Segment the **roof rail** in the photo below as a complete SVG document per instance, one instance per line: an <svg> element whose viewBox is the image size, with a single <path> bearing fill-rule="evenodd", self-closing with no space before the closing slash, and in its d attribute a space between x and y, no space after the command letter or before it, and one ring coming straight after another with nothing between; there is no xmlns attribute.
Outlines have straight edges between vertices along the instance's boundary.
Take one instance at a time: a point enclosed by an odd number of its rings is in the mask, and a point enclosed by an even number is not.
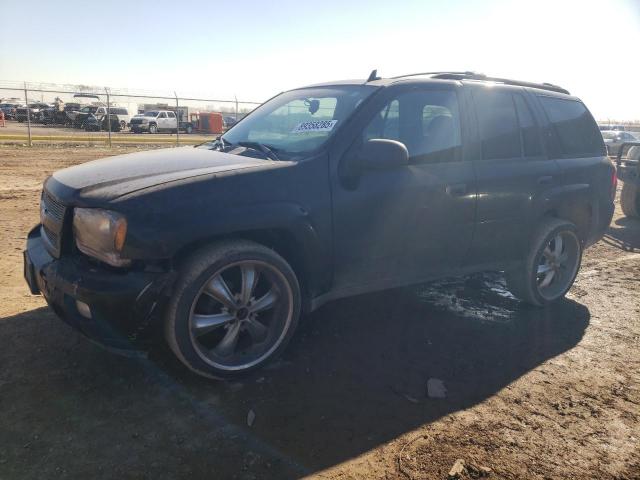
<svg viewBox="0 0 640 480"><path fill-rule="evenodd" d="M539 83L520 81L509 79L494 77L489 77L483 74L469 71L464 72L429 72L404 75L392 78L397 79L407 77L429 75L433 78L437 79L460 80L473 80L494 82L509 85L527 87L541 89L566 94L570 94L569 91L559 86L549 83Z"/></svg>
<svg viewBox="0 0 640 480"><path fill-rule="evenodd" d="M433 72L425 72L408 74L392 77L392 79L398 79L406 77L420 76L431 75L431 76L436 75L481 75L471 71L435 71Z"/></svg>

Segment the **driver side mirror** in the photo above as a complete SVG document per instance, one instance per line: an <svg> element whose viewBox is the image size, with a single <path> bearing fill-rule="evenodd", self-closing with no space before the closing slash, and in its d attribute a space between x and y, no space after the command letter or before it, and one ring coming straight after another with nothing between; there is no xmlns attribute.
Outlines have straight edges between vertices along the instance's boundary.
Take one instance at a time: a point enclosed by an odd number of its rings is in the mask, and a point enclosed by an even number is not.
<svg viewBox="0 0 640 480"><path fill-rule="evenodd" d="M371 139L364 143L359 155L362 167L369 169L388 169L408 165L409 154L405 145L398 141L386 139Z"/></svg>

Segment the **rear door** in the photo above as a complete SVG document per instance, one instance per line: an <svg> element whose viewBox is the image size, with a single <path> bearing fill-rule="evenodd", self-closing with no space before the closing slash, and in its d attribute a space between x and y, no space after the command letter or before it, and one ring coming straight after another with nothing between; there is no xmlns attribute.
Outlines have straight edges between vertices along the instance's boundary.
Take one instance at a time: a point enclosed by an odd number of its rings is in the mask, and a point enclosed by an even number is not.
<svg viewBox="0 0 640 480"><path fill-rule="evenodd" d="M174 112L169 111L168 113L167 111L167 128L172 129L172 130L177 128L177 120L176 116Z"/></svg>
<svg viewBox="0 0 640 480"><path fill-rule="evenodd" d="M335 249L335 285L339 288L376 284L386 286L434 276L443 270L461 266L471 244L475 211L475 179L472 162L461 146L465 123L456 87L416 84L391 86L369 106L356 135L356 140L343 158L332 181ZM392 139L405 144L409 153L409 165L382 170L362 170L354 181L344 181L339 170L355 155L362 144L371 139Z"/></svg>
<svg viewBox="0 0 640 480"><path fill-rule="evenodd" d="M159 130L164 130L168 128L168 123L167 116L166 112L160 112L157 118L157 125Z"/></svg>
<svg viewBox="0 0 640 480"><path fill-rule="evenodd" d="M541 127L542 121L528 92L519 87L475 85L468 85L477 120L475 163L478 191L477 222L470 260L471 264L491 266L520 259L526 248L530 230L529 217L533 204L543 192L552 188L558 181L558 164L545 153L541 139Z"/></svg>
<svg viewBox="0 0 640 480"><path fill-rule="evenodd" d="M558 165L560 171L558 183L564 199L557 195L557 200L566 204L575 204L583 206L589 206L589 210L580 209L574 210L573 218L583 239L590 233L585 230L592 223L609 216L608 210L611 206L611 185L612 165L607 156L602 136L592 115L583 103L576 98L546 92L537 94L536 98L549 124L549 133L546 137L547 149ZM582 215L576 216L575 211L582 211Z"/></svg>

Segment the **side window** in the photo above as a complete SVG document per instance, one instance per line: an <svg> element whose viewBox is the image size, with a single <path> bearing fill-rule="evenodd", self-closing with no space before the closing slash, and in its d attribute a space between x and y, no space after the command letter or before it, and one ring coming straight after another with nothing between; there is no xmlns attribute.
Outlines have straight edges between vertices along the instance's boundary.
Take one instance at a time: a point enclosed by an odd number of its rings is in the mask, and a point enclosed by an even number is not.
<svg viewBox="0 0 640 480"><path fill-rule="evenodd" d="M540 141L540 130L535 120L529 107L524 99L521 95L517 94L513 96L516 107L521 134L521 139L523 150L523 154L525 157L542 155L542 147Z"/></svg>
<svg viewBox="0 0 640 480"><path fill-rule="evenodd" d="M364 139L365 141L376 138L377 139L388 139L400 141L399 122L399 103L397 99L394 99L385 106L372 120L364 132Z"/></svg>
<svg viewBox="0 0 640 480"><path fill-rule="evenodd" d="M169 118L175 118L175 116L174 112L167 112L168 119Z"/></svg>
<svg viewBox="0 0 640 480"><path fill-rule="evenodd" d="M167 118L166 112L161 112L158 117L159 118Z"/></svg>
<svg viewBox="0 0 640 480"><path fill-rule="evenodd" d="M594 120L584 105L580 101L546 96L538 96L543 108L555 132L560 149L559 154L573 156L598 156L605 155L602 137Z"/></svg>
<svg viewBox="0 0 640 480"><path fill-rule="evenodd" d="M459 113L456 94L452 91L422 90L416 90L402 93L387 103L373 118L363 132L363 142L375 138L390 139L400 141L407 147L411 163L454 161L461 160L461 139Z"/></svg>
<svg viewBox="0 0 640 480"><path fill-rule="evenodd" d="M483 160L512 158L521 157L521 151L520 134L516 112L511 92L495 91L488 89L474 90L474 101L476 106L481 138Z"/></svg>

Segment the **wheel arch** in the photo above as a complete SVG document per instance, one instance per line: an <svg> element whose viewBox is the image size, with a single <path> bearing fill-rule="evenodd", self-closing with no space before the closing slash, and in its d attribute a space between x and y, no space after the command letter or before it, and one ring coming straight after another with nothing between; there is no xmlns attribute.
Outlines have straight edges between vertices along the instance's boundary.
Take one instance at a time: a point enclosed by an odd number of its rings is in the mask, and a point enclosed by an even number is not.
<svg viewBox="0 0 640 480"><path fill-rule="evenodd" d="M556 218L565 220L571 222L576 226L579 238L584 243L588 240L591 230L594 214L594 202L591 197L590 190L588 185L568 185L561 188L550 191L541 199L542 201L537 210L539 214L533 223L534 227L547 218Z"/></svg>
<svg viewBox="0 0 640 480"><path fill-rule="evenodd" d="M544 212L542 218L555 218L565 220L571 222L576 226L579 239L584 243L588 240L592 222L593 212L591 204L577 201L570 201L564 202Z"/></svg>
<svg viewBox="0 0 640 480"><path fill-rule="evenodd" d="M226 233L207 235L182 246L172 257L173 266L180 264L187 256L200 249L222 241L249 240L271 249L287 261L297 276L303 299L303 311L309 311L312 298L322 292L329 278L329 271L325 268L327 264L323 260L324 255L319 246L318 242L311 238L306 238L299 233L281 226L275 227L243 230Z"/></svg>

